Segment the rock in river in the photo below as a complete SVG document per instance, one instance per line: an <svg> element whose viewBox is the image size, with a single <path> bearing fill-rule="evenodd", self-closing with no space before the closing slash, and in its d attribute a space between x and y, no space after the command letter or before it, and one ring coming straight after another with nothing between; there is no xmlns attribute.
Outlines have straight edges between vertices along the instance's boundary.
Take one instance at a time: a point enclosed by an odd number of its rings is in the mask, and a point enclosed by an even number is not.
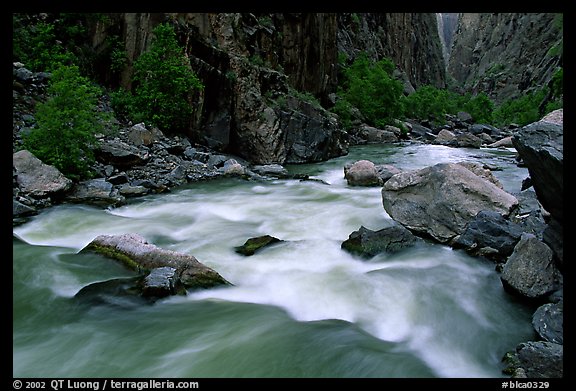
<svg viewBox="0 0 576 391"><path fill-rule="evenodd" d="M382 192L382 197L384 209L393 219L411 230L431 237L442 243L446 243L458 235L463 233L468 223L482 210L494 211L504 216L508 216L512 210L519 203L517 199L488 180L476 174L463 165L455 163L441 163L418 170L406 171L395 175L385 183Z"/></svg>
<svg viewBox="0 0 576 391"><path fill-rule="evenodd" d="M188 289L199 289L227 285L232 285L215 271L199 262L195 257L169 250L162 249L148 242L138 234L131 233L119 235L99 235L81 251L93 251L120 261L129 268L138 271L149 272L155 268L170 267L176 269L176 277L183 286Z"/></svg>

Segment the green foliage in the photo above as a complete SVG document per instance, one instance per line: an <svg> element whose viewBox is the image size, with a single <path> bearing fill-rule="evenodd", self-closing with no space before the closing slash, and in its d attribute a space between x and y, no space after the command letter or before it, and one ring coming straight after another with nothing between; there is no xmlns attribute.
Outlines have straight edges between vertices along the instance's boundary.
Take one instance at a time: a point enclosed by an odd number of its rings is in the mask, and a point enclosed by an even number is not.
<svg viewBox="0 0 576 391"><path fill-rule="evenodd" d="M342 87L339 92L340 97L360 110L370 125L377 126L383 126L391 123L393 119L400 116L403 111L401 98L403 89L402 83L392 78L392 73L394 69L394 63L388 59L383 59L377 62L371 61L366 54L362 52L350 66L344 69L344 79ZM342 108L346 107L342 103Z"/></svg>
<svg viewBox="0 0 576 391"><path fill-rule="evenodd" d="M454 113L458 111L457 107L460 105L461 98L445 89L439 89L429 85L426 85L419 88L412 94L404 98L405 115L412 118L432 120L434 123L441 124L445 123L445 114Z"/></svg>
<svg viewBox="0 0 576 391"><path fill-rule="evenodd" d="M338 99L331 111L338 115L340 122L344 128L348 130L352 127L353 111L353 107L349 102L344 99Z"/></svg>
<svg viewBox="0 0 576 391"><path fill-rule="evenodd" d="M505 102L495 109L493 113L493 123L497 126L504 126L513 123L523 126L539 120L543 113L541 113L539 108L547 94L547 89L541 89L537 91L529 93L517 99L511 99Z"/></svg>
<svg viewBox="0 0 576 391"><path fill-rule="evenodd" d="M13 15L14 32L13 41L13 60L23 62L29 70L38 72L43 71L51 71L62 65L68 65L77 62L77 58L70 52L66 50L61 41L56 39L55 29L54 25L43 21L32 24L28 24L19 16Z"/></svg>
<svg viewBox="0 0 576 391"><path fill-rule="evenodd" d="M554 97L559 97L563 95L563 68L559 68L554 74L552 77L551 82L551 92Z"/></svg>
<svg viewBox="0 0 576 391"><path fill-rule="evenodd" d="M264 66L265 64L265 63L262 57L258 54L253 54L249 59L249 60L252 65L259 66Z"/></svg>
<svg viewBox="0 0 576 391"><path fill-rule="evenodd" d="M192 112L192 101L194 90L203 89L203 85L191 68L188 59L179 45L173 28L167 24L160 24L153 30L154 36L150 50L142 54L134 63L134 95L130 97L116 97L115 101L124 100L124 106L135 121L136 117L166 130L179 130L186 129L189 125Z"/></svg>
<svg viewBox="0 0 576 391"><path fill-rule="evenodd" d="M128 61L128 56L123 44L118 36L112 36L107 39L110 47L110 67L112 71L117 72L121 72L125 67Z"/></svg>
<svg viewBox="0 0 576 391"><path fill-rule="evenodd" d="M465 102L463 106L463 110L469 113L472 117L476 123L481 123L488 124L492 123L492 116L494 108L494 104L485 93L480 93L473 97L472 97Z"/></svg>
<svg viewBox="0 0 576 391"><path fill-rule="evenodd" d="M94 134L102 130L101 116L97 111L97 89L91 85L87 79L81 76L77 66L62 66L54 71L48 89L49 99L44 103L38 105L36 116L37 126L27 135L23 137L23 146L45 163L55 166L65 175L71 178L76 179L89 176L89 167L93 160L92 148L95 141Z"/></svg>

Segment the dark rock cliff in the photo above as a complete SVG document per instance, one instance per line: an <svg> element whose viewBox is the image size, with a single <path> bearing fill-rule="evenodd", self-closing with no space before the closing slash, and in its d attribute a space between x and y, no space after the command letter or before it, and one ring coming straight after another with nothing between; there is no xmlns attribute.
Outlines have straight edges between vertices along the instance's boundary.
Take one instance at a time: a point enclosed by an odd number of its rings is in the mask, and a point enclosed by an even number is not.
<svg viewBox="0 0 576 391"><path fill-rule="evenodd" d="M563 64L563 38L562 19L560 14L546 13L463 13L460 17L449 61L448 72L465 91L486 93L492 98L499 102L547 85L555 71Z"/></svg>
<svg viewBox="0 0 576 391"><path fill-rule="evenodd" d="M446 76L441 44L436 17L435 13L375 13L357 14L343 13L338 15L338 50L350 57L354 58L358 52L365 51L373 58L390 57L414 88L428 83L442 89L446 84Z"/></svg>
<svg viewBox="0 0 576 391"><path fill-rule="evenodd" d="M296 163L323 160L347 153L348 137L339 127L335 117L322 108L332 105L330 95L336 91L338 82L338 58L341 51L351 60L361 51L366 51L375 58L390 57L404 73L404 79L413 85L432 84L441 87L446 85L441 46L434 14L373 14L291 13L274 14L240 13L203 13L165 14L132 13L128 14L113 14L93 27L93 48L105 50L107 36L116 33L124 43L128 61L119 79L120 84L129 89L132 64L150 45L154 27L165 20L175 24L179 40L184 46L193 68L205 85L205 89L198 97L191 129L187 134L192 140L226 152L237 154L255 163Z"/></svg>

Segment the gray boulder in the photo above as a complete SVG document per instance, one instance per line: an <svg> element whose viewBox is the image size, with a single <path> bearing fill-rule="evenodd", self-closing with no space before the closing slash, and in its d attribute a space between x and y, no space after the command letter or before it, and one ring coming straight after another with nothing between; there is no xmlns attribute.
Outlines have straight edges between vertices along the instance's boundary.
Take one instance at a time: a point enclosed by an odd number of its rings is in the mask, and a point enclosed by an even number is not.
<svg viewBox="0 0 576 391"><path fill-rule="evenodd" d="M507 217L518 202L515 197L507 193L489 181L477 175L462 165L454 163L442 163L418 170L406 171L395 175L385 183L382 192L382 197L384 209L393 219L411 230L431 237L442 243L446 243L458 235L463 234L467 225L481 210L491 210Z"/></svg>
<svg viewBox="0 0 576 391"><path fill-rule="evenodd" d="M154 127L150 129L147 129L144 123L138 123L140 124L133 125L130 129L127 137L133 145L138 146L144 145L148 146L156 141L160 140L165 137L162 132L158 129Z"/></svg>
<svg viewBox="0 0 576 391"><path fill-rule="evenodd" d="M415 236L407 229L399 225L395 225L377 231L373 231L361 226L359 230L351 233L348 239L341 244L341 248L351 253L365 258L369 258L384 252L393 253L412 247L421 240Z"/></svg>
<svg viewBox="0 0 576 391"><path fill-rule="evenodd" d="M558 271L554 264L552 251L547 245L531 234L523 233L520 240L505 264L502 271L501 280L505 290L513 294L526 298L534 300L541 300L558 288Z"/></svg>
<svg viewBox="0 0 576 391"><path fill-rule="evenodd" d="M563 219L563 125L542 121L526 125L513 135L512 142L529 171L533 186L542 205L555 219L562 223Z"/></svg>
<svg viewBox="0 0 576 391"><path fill-rule="evenodd" d="M456 139L456 135L451 131L446 129L442 129L437 135L434 141L434 144L447 145L454 143Z"/></svg>
<svg viewBox="0 0 576 391"><path fill-rule="evenodd" d="M345 178L349 186L379 186L382 182L378 171L374 163L368 160L361 160L356 162L349 166L346 166L344 170Z"/></svg>
<svg viewBox="0 0 576 391"><path fill-rule="evenodd" d="M186 289L202 289L231 284L214 270L202 264L193 256L163 249L149 243L140 235L134 233L118 235L100 235L88 244L82 251L93 251L119 261L130 269L142 272L149 272L155 268L168 267L176 269L176 276Z"/></svg>
<svg viewBox="0 0 576 391"><path fill-rule="evenodd" d="M364 124L356 130L354 135L361 140L365 141L367 143L386 143L397 142L399 139L397 135L391 127L387 129L381 129L373 127Z"/></svg>
<svg viewBox="0 0 576 391"><path fill-rule="evenodd" d="M256 165L252 167L252 171L259 175L280 178L285 178L289 177L289 173L282 165L276 164L269 164L267 165Z"/></svg>
<svg viewBox="0 0 576 391"><path fill-rule="evenodd" d="M142 296L150 298L161 298L176 294L180 292L179 285L179 281L176 268L171 267L160 267L151 270L149 274L142 280Z"/></svg>
<svg viewBox="0 0 576 391"><path fill-rule="evenodd" d="M470 133L462 133L456 136L456 146L462 148L480 148L482 144L482 139Z"/></svg>
<svg viewBox="0 0 576 391"><path fill-rule="evenodd" d="M23 193L27 193L34 197L39 198L48 197L62 194L69 190L72 186L72 181L64 176L57 168L43 163L30 152L26 150L22 150L13 154L13 165L15 173L17 177L17 183Z"/></svg>
<svg viewBox="0 0 576 391"><path fill-rule="evenodd" d="M556 303L548 303L541 306L534 312L532 319L532 324L535 330L541 338L545 341L563 345L563 301Z"/></svg>

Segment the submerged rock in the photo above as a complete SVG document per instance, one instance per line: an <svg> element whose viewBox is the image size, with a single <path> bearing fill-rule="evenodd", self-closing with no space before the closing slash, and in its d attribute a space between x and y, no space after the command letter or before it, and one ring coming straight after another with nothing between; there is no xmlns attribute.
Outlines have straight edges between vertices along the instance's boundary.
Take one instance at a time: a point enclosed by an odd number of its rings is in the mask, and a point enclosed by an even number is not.
<svg viewBox="0 0 576 391"><path fill-rule="evenodd" d="M275 237L268 235L262 236L248 239L242 246L235 247L235 251L240 254L247 256L254 255L258 251L263 248L271 245L276 243L283 242L283 241Z"/></svg>
<svg viewBox="0 0 576 391"><path fill-rule="evenodd" d="M415 236L407 229L399 225L395 225L377 231L373 231L361 226L359 230L351 233L348 239L341 244L341 248L353 254L368 258L384 252L394 253L414 246L420 239Z"/></svg>
<svg viewBox="0 0 576 391"><path fill-rule="evenodd" d="M132 270L146 273L156 268L169 267L176 269L176 275L180 283L187 289L202 289L231 284L215 271L201 263L193 256L163 249L149 243L141 236L133 233L118 235L99 235L81 251L94 251L119 261Z"/></svg>

